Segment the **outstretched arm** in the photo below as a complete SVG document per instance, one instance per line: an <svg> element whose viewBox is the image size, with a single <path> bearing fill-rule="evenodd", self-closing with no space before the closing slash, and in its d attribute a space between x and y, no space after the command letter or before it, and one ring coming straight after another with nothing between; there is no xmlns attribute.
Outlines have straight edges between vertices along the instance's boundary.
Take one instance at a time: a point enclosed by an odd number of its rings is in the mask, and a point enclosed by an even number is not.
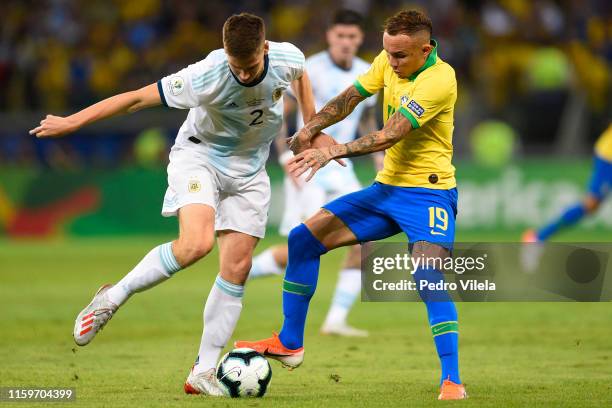
<svg viewBox="0 0 612 408"><path fill-rule="evenodd" d="M279 133L276 137L274 142L278 156L279 163L283 170L287 176L297 188L301 188L301 183L299 178L293 176L288 167L288 161L293 157L293 153L289 150L287 145L288 135L288 128L287 123L297 108L296 100L292 97L284 94L284 103L283 124Z"/></svg>
<svg viewBox="0 0 612 408"><path fill-rule="evenodd" d="M407 136L412 129L412 123L404 116L400 112L396 112L387 122L383 129L366 135L346 144L341 144L314 149L308 149L297 155L289 162L293 175L298 176L311 169L307 181L311 179L315 173L333 159L358 156L385 150L392 146Z"/></svg>
<svg viewBox="0 0 612 408"><path fill-rule="evenodd" d="M340 94L331 100L317 113L308 121L305 120L305 125L292 139L290 143L291 150L297 153L303 150L305 146L308 146L313 136L317 134L327 127L340 121L350 114L359 103L365 99L359 92L355 86L351 85Z"/></svg>
<svg viewBox="0 0 612 408"><path fill-rule="evenodd" d="M296 79L291 83L292 89L297 100L303 117L304 123L308 123L312 121L315 116L315 109L314 96L312 90L311 83L307 73L304 71L300 78ZM337 143L333 138L319 131L318 131L312 135L317 137L314 141L312 136L309 136L308 141L300 145L298 150L295 149L295 145L296 135L289 140L289 147L295 154L311 146L311 141L313 142L313 146L322 147L336 145ZM341 160L337 158L337 162L343 166L347 165Z"/></svg>
<svg viewBox="0 0 612 408"><path fill-rule="evenodd" d="M305 124L315 115L315 108L314 97L309 76L305 70L302 75L297 79L291 82L291 87L299 106Z"/></svg>
<svg viewBox="0 0 612 408"><path fill-rule="evenodd" d="M161 98L156 84L151 84L140 89L116 95L99 102L84 109L72 115L65 117L51 115L47 115L45 119L41 120L40 125L28 132L37 137L59 137L73 132L88 124L120 114L135 112L144 108L156 106L161 104Z"/></svg>

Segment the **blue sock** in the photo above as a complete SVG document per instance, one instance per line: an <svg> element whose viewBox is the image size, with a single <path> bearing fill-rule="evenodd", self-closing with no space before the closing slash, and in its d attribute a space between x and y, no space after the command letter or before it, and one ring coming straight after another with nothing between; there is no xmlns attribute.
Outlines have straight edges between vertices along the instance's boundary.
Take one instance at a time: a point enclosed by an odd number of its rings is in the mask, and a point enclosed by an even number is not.
<svg viewBox="0 0 612 408"><path fill-rule="evenodd" d="M460 384L458 361L458 325L456 308L450 297L446 291L432 291L425 288L418 291L427 308L429 322L437 351L441 364L442 373L440 383L444 380L448 379L455 383ZM428 282L435 282L444 281L443 274L434 269L430 269L418 268L414 275L414 279L420 289L419 283L422 279Z"/></svg>
<svg viewBox="0 0 612 408"><path fill-rule="evenodd" d="M563 228L570 226L576 223L583 218L586 212L582 204L579 204L569 208L560 216L552 222L542 228L538 230L537 235L538 240L542 241L546 240L554 234Z"/></svg>
<svg viewBox="0 0 612 408"><path fill-rule="evenodd" d="M320 258L327 250L319 240L315 238L305 225L301 224L290 232L288 240L289 250L288 263L283 284L283 305L284 321L282 329L279 335L282 344L289 349L296 349L303 346L305 322L310 300L315 291L318 277Z"/></svg>

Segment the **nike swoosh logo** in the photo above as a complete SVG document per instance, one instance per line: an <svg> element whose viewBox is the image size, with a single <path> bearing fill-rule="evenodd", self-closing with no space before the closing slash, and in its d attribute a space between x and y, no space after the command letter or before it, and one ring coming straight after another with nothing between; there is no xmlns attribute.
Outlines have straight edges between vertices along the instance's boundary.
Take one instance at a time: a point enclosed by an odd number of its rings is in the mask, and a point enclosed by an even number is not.
<svg viewBox="0 0 612 408"><path fill-rule="evenodd" d="M432 229L430 232L432 235L440 235L445 236L446 234L439 232L437 232Z"/></svg>
<svg viewBox="0 0 612 408"><path fill-rule="evenodd" d="M438 333L446 330L451 327L453 326L451 325L443 325L445 326L441 326L435 327L433 329L433 334L437 334Z"/></svg>

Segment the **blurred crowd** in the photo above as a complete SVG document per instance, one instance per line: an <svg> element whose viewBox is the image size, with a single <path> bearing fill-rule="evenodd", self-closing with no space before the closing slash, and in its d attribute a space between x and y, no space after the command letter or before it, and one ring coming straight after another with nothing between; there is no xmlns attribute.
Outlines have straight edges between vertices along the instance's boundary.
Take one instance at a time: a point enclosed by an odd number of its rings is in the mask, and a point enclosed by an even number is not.
<svg viewBox="0 0 612 408"><path fill-rule="evenodd" d="M590 143L610 116L610 76L612 60L612 3L608 0L447 0L393 1L356 0L337 1L315 0L238 0L227 2L180 0L49 0L43 1L5 0L0 3L0 111L6 119L13 112L31 111L60 113L70 112L113 94L143 86L204 57L209 51L221 47L221 26L229 15L243 11L252 12L266 18L270 40L294 42L308 55L325 48L324 31L334 9L344 7L361 12L366 18L366 41L361 51L363 58L372 59L381 49L381 27L385 18L403 8L422 8L431 16L440 56L456 68L460 87L458 114L468 125L490 118L503 120L514 125L525 142L553 143L561 117L567 114L567 106L580 106L588 120L586 140ZM7 154L1 141L10 139L0 128L0 162L19 155Z"/></svg>

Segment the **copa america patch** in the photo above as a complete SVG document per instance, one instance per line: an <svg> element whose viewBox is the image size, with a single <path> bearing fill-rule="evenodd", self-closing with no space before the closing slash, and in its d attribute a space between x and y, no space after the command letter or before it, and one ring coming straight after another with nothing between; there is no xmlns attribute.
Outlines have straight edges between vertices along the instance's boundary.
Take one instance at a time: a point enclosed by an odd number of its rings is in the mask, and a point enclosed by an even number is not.
<svg viewBox="0 0 612 408"><path fill-rule="evenodd" d="M181 94L183 92L184 88L184 79L180 76L175 76L170 79L169 84L170 91L172 95L177 96Z"/></svg>
<svg viewBox="0 0 612 408"><path fill-rule="evenodd" d="M412 100L408 103L407 108L409 109L414 113L420 118L423 114L425 112L424 108L419 105L415 100Z"/></svg>

